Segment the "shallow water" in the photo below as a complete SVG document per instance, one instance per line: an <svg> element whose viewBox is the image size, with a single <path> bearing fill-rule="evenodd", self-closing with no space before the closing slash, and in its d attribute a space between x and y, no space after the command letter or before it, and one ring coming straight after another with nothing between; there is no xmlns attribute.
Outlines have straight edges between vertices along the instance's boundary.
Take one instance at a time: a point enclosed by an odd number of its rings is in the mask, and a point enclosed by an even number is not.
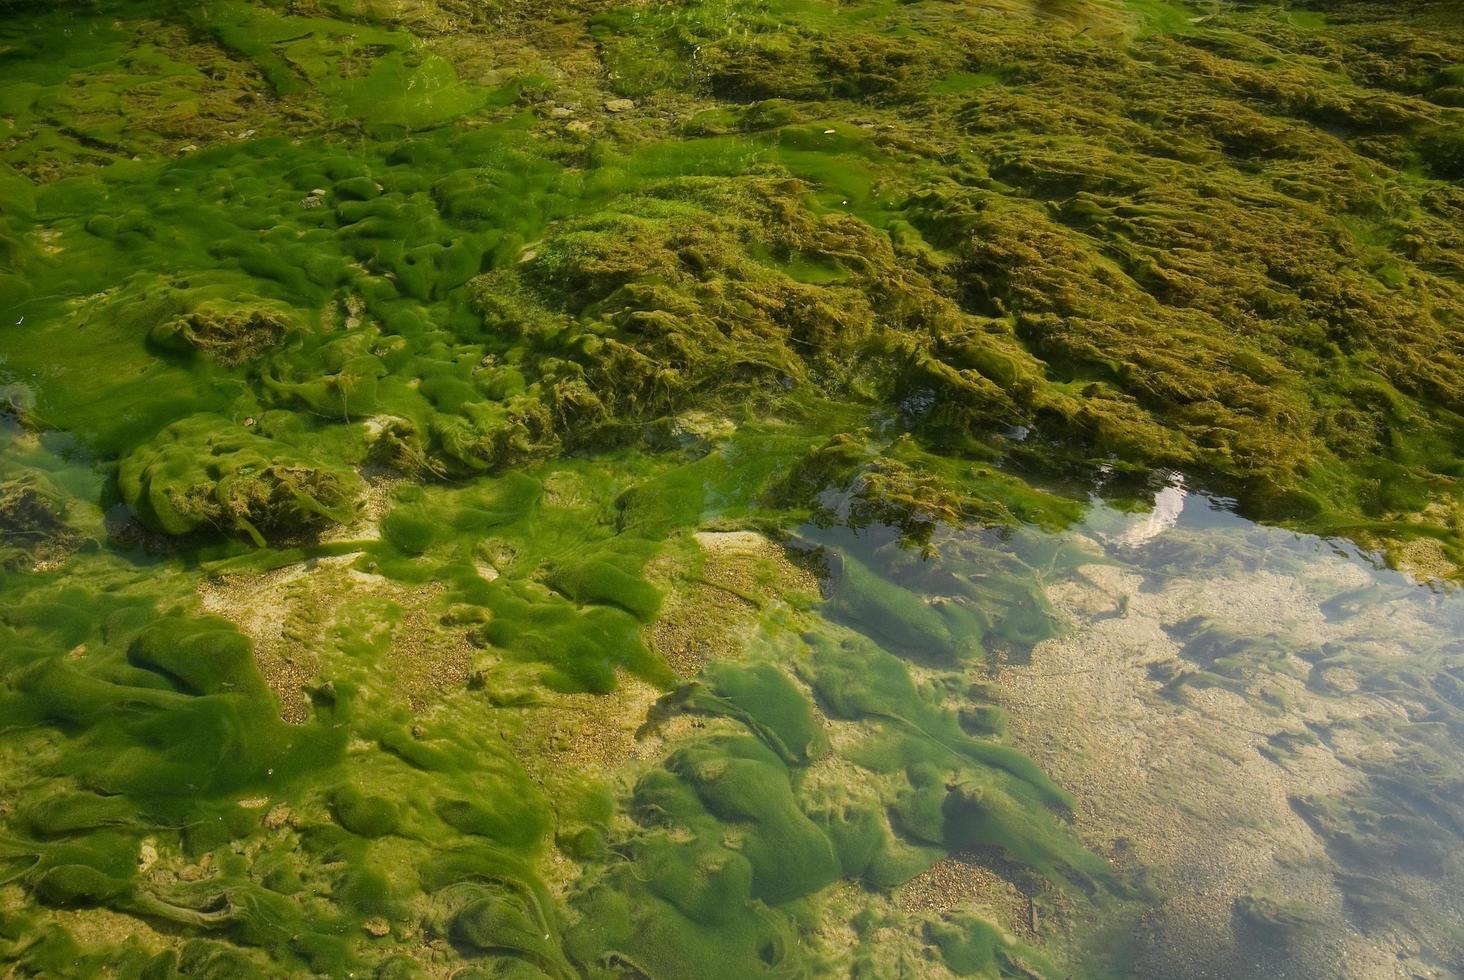
<svg viewBox="0 0 1464 980"><path fill-rule="evenodd" d="M1348 544L1256 525L1201 492L1158 491L1171 506L1129 515L1095 500L1068 530L934 528L922 550L891 526L851 518L847 495L827 496L824 517L795 531L787 552L755 532L705 531L694 546L624 517L606 527L595 465L550 465L520 477L473 480L409 507L520 499L519 510L457 533L405 558L369 541L272 571L206 582L187 619L156 620L157 595L187 599L198 574L106 548L73 556L65 571L8 578L7 645L12 871L44 903L24 913L20 958L58 970L150 963L166 922L230 945L183 948L193 963L216 963L230 949L268 949L275 969L346 974L400 946L428 968L505 952L549 975L574 975L605 957L656 976L737 961L736 972L922 974L992 961L1061 976L1049 956L1080 955L1085 975L1213 976L1325 975L1345 952L1351 976L1446 972L1457 907L1458 693L1464 604L1456 589L1424 587ZM661 554L648 648L697 681L663 696L636 678L635 589L611 579L554 594L521 577L501 555L532 542L550 556ZM692 462L623 458L637 487L700 486L679 509L709 528L739 514L749 461L743 435ZM501 574L455 568L466 537L487 542ZM463 644L481 608L531 624ZM124 942L118 920L100 919L75 948L67 934L109 907L149 926ZM552 694L593 680L593 663L615 672L617 695ZM237 625L294 725L278 718ZM551 629L602 648L553 649Z"/></svg>
<svg viewBox="0 0 1464 980"><path fill-rule="evenodd" d="M1459 591L1458 399L1447 132L1453 75L1429 61L1401 91L1337 76L1333 55L1372 66L1369 30L1277 8L1197 12L1174 2L684 2L596 10L376 0L44 5L0 2L0 965L36 977L1439 977L1464 975L1464 598ZM1449 22L1420 15L1376 30L1417 30L1446 53Z"/></svg>
<svg viewBox="0 0 1464 980"><path fill-rule="evenodd" d="M1456 678L1464 648L1464 601L1457 589L1423 586L1349 543L1263 527L1236 516L1226 502L1191 493L1173 526L1135 548L1113 527L1118 516L1098 508L1085 522L1120 564L1053 597L1059 608L1075 618L1075 631L1007 673L1014 717L1025 720L1016 740L1056 773L1092 786L1091 831L1123 843L1123 860L1145 867L1168 896L1151 906L1136 962L1139 972L1179 975L1449 975L1458 969L1448 940L1434 946L1405 936L1440 928L1459 911L1460 876L1454 861L1459 764Z"/></svg>
<svg viewBox="0 0 1464 980"><path fill-rule="evenodd" d="M1458 968L1451 935L1464 883L1457 863L1460 775L1458 674L1464 651L1464 598L1455 587L1423 585L1351 543L1262 526L1235 514L1232 501L1189 490L1171 473L1147 513L1124 513L1098 498L1080 522L1060 534L1031 528L942 532L935 537L945 575L977 580L1012 574L997 608L1026 623L1034 600L1045 600L1058 633L1029 647L986 635L984 667L963 676L999 691L1012 741L1075 796L1075 834L1124 877L1105 913L1130 923L1118 972L1147 976L1451 976ZM841 602L837 585L827 611L886 643L893 638L886 616ZM845 559L879 553L877 530L831 533ZM981 901L1019 920L1030 913L1016 896L967 882ZM941 881L979 879L980 862L957 851ZM947 594L921 570L913 580L927 602ZM1111 933L1088 948L1089 963L1112 950ZM930 681L959 689L949 676L936 671Z"/></svg>

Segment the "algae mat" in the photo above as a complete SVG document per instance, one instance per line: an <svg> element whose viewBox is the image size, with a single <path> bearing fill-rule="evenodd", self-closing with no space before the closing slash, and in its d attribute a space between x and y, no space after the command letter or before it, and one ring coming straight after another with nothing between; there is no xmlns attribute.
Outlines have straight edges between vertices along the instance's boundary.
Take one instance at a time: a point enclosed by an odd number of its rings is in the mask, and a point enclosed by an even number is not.
<svg viewBox="0 0 1464 980"><path fill-rule="evenodd" d="M121 977L1444 977L1464 973L1464 716L1464 483L1464 13L1453 3L956 0L579 0L212 0L206 3L0 1L0 960L12 976Z"/></svg>

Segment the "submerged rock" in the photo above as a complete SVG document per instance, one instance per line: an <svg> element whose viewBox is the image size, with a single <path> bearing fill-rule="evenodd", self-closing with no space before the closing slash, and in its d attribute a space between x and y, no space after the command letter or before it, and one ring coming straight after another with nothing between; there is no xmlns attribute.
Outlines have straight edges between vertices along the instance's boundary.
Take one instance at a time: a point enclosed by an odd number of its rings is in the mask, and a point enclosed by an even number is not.
<svg viewBox="0 0 1464 980"><path fill-rule="evenodd" d="M262 544L266 536L296 536L350 519L361 484L354 471L313 461L287 445L250 432L219 416L201 415L176 422L121 462L118 478L122 496L145 523L168 534L180 535L203 529L230 534L243 534Z"/></svg>
<svg viewBox="0 0 1464 980"><path fill-rule="evenodd" d="M235 367L257 359L271 349L281 344L293 329L293 324L281 313L264 310L242 311L200 309L158 325L149 334L149 341L161 347L182 351L194 351L227 367Z"/></svg>
<svg viewBox="0 0 1464 980"><path fill-rule="evenodd" d="M66 497L42 475L33 472L0 483L0 565L22 565L55 560L74 548L82 537L66 523L69 507Z"/></svg>

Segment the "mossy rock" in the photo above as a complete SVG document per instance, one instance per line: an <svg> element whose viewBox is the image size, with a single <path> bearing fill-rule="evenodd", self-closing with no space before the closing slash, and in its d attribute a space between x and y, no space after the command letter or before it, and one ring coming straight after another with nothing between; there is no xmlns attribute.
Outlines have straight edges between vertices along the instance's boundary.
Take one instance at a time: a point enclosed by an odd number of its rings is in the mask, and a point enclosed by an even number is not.
<svg viewBox="0 0 1464 980"><path fill-rule="evenodd" d="M258 359L270 350L282 344L297 327L287 314L269 309L238 310L225 308L219 309L204 307L159 324L149 332L148 338L151 343L166 349L185 352L196 352L226 367L235 367Z"/></svg>
<svg viewBox="0 0 1464 980"><path fill-rule="evenodd" d="M0 547L0 565L21 565L38 560L58 558L78 546L80 535L67 523L72 504L45 474L31 472L0 482L0 536L4 542Z"/></svg>
<svg viewBox="0 0 1464 980"><path fill-rule="evenodd" d="M247 428L217 415L199 415L174 423L121 461L117 477L122 496L144 522L172 536L205 529L228 534L245 534L261 544L266 536L298 535L351 518L361 480L346 467L320 463L285 444L250 433Z"/></svg>

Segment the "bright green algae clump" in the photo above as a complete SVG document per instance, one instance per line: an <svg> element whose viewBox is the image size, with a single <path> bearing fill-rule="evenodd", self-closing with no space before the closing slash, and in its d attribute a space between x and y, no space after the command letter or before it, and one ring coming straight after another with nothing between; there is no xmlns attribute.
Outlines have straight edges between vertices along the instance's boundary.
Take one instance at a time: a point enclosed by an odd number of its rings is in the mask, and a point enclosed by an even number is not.
<svg viewBox="0 0 1464 980"><path fill-rule="evenodd" d="M198 5L0 3L0 717L5 796L0 957L40 974L489 976L1123 975L1122 950L1080 955L1082 936L1015 938L979 913L904 911L890 894L952 854L979 855L1027 894L1099 921L1143 896L1070 832L1072 796L1007 744L1002 709L968 680L1059 631L1044 587L1095 558L1027 531L952 534L957 525L1065 527L1084 505L1040 490L1101 464L1122 477L1170 466L1229 490L1255 515L1379 543L1431 575L1458 576L1464 404L1461 19L1448 4L1280 7L1006 0L532 5L262 0ZM693 531L774 534L819 575L823 596L712 581ZM652 684L662 692L637 754L537 756L547 727ZM750 609L732 659L672 666L655 636L694 582ZM1194 684L1239 684L1253 652L1193 623ZM1351 841L1368 814L1323 799L1298 805L1334 839ZM215 576L242 576L247 601L229 603ZM129 939L101 909L150 926Z"/></svg>

